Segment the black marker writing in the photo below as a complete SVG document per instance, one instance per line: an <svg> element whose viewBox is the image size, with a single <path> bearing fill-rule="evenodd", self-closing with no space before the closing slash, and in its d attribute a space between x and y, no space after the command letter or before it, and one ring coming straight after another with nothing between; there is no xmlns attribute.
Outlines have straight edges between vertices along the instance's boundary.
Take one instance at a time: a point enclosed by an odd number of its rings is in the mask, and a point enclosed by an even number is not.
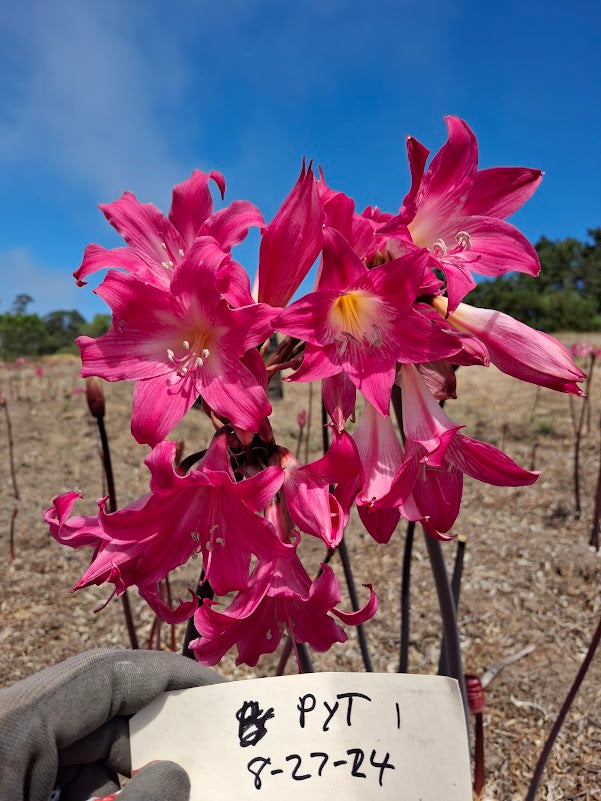
<svg viewBox="0 0 601 801"><path fill-rule="evenodd" d="M264 712L256 701L245 701L242 706L236 713L236 717L239 723L238 730L239 743L241 747L254 746L264 737L267 732L266 727L266 722L270 719L274 717L274 709L270 708Z"/></svg>

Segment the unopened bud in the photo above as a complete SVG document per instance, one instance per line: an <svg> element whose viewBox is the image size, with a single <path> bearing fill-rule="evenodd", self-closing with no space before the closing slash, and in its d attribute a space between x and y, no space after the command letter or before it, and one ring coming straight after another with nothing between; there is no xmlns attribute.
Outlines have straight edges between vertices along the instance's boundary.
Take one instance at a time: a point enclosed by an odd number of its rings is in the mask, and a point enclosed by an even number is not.
<svg viewBox="0 0 601 801"><path fill-rule="evenodd" d="M103 418L105 414L105 399L101 380L96 376L86 378L86 397L90 413L95 419Z"/></svg>
<svg viewBox="0 0 601 801"><path fill-rule="evenodd" d="M306 425L308 416L308 413L306 409L303 409L302 411L298 413L297 420L298 424L301 429Z"/></svg>

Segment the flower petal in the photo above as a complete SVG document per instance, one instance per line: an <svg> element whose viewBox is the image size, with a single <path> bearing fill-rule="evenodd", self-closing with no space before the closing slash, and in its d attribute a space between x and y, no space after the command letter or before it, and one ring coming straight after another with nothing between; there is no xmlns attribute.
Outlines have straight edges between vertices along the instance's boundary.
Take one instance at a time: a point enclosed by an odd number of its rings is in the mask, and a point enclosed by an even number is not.
<svg viewBox="0 0 601 801"><path fill-rule="evenodd" d="M172 195L172 203L168 218L180 234L186 250L191 246L203 222L211 215L213 207L212 197L208 185L212 178L218 185L222 198L225 192L225 182L221 173L214 171L207 174L196 169L189 179L174 187Z"/></svg>

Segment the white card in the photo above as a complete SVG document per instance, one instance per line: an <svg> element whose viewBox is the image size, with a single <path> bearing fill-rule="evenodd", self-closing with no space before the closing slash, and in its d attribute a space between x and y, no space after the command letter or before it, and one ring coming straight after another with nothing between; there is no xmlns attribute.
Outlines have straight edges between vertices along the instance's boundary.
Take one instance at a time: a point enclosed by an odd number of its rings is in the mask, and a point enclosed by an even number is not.
<svg viewBox="0 0 601 801"><path fill-rule="evenodd" d="M348 673L316 673L239 681L164 693L130 720L132 767L138 769L151 760L171 759L186 769L191 779L191 801L334 801L372 801L471 801L472 797L467 737L462 702L456 680L443 677L402 674Z"/></svg>

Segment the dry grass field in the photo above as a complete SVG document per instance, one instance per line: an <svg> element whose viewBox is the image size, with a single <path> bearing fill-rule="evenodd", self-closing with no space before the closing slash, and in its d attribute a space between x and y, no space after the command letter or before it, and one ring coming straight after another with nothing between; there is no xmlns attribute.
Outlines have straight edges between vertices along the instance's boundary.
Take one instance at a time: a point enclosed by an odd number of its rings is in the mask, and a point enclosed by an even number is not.
<svg viewBox="0 0 601 801"><path fill-rule="evenodd" d="M601 370L592 385L590 422L582 447L583 515L575 519L572 487L573 437L568 397L516 381L491 368L462 368L458 373L458 399L444 407L453 419L466 425L465 432L502 448L523 466L541 470L540 480L528 488L494 488L466 479L463 508L454 530L468 538L459 613L465 671L478 674L531 644L533 651L499 672L486 691L485 735L487 784L482 798L503 801L523 799L538 754L584 655L601 611L601 558L588 547L600 448ZM7 399L13 427L17 480L21 496L15 526L15 560L9 561L9 527L14 501L8 464L5 415L0 414L0 685L12 683L47 665L94 646L126 646L126 634L118 601L97 614L92 611L108 596L107 587L69 592L87 564L88 554L60 546L53 541L39 518L54 495L78 488L86 496L78 510L91 514L103 489L96 425L87 410L76 360L63 359L37 376L31 367L1 369L0 386ZM538 799L601 799L601 652L596 658L551 756ZM400 562L404 533L402 524L387 546L376 545L353 519L347 535L357 583L372 582L380 598L380 611L365 627L376 671L395 671L398 663ZM147 491L147 471L142 462L148 448L137 445L129 435L130 384L106 385L108 435L111 441L119 506L123 506ZM440 625L434 588L423 541L417 538L413 561L410 672L436 672L440 643ZM307 405L308 387L286 385L284 400L274 402L274 428L279 442L294 449L297 413ZM317 669L362 670L356 636L351 630L349 641L313 658ZM173 435L184 439L186 454L206 447L211 433L202 413L192 410ZM255 670L235 666L234 656L226 656L219 668L226 676L238 678L272 673L278 655L262 660ZM174 594L184 597L197 578L198 562L192 562L173 576ZM143 642L148 637L153 615L132 593L136 624ZM315 405L310 445L310 459L320 456L321 432ZM306 554L313 571L323 557L323 548L311 541ZM451 566L456 546L450 542L443 546ZM169 648L168 629L164 627L163 647ZM184 635L182 625L177 632L178 648ZM335 556L333 563L342 580L341 566Z"/></svg>

